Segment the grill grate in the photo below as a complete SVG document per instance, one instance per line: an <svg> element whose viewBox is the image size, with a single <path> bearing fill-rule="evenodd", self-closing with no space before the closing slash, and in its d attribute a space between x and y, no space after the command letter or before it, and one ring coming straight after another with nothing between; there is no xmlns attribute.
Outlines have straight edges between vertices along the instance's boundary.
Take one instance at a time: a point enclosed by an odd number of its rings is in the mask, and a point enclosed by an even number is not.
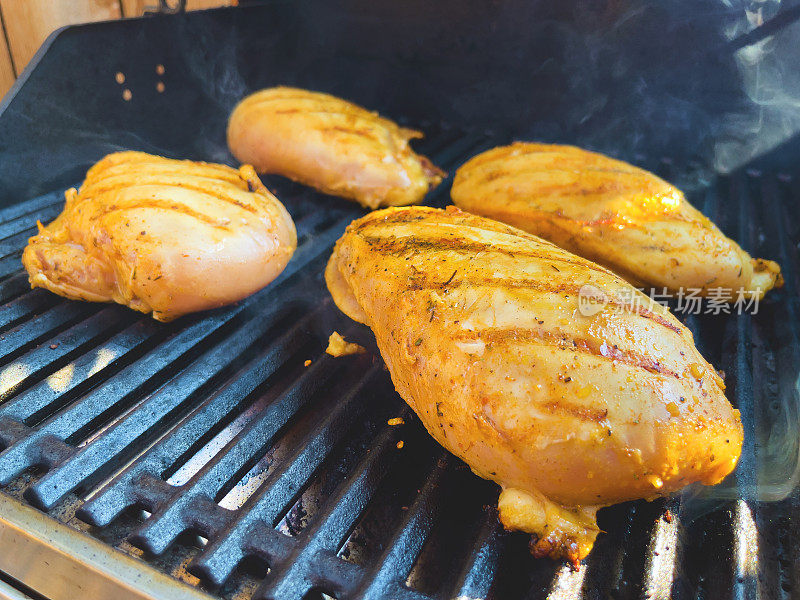
<svg viewBox="0 0 800 600"><path fill-rule="evenodd" d="M221 598L306 598L325 593L338 598L667 598L782 597L796 597L800 576L798 496L767 504L757 497L794 489L785 472L768 470L783 454L797 459L791 407L779 399L794 398L798 368L797 295L798 239L796 181L739 172L708 185L692 200L753 253L780 259L788 284L753 316L690 316L687 321L707 358L728 372L729 397L742 411L747 443L737 475L709 498L692 493L665 501L628 503L601 511L600 524L606 531L580 571L528 556L526 536L503 533L491 506L496 499L495 485L476 479L462 463L437 447L394 391L368 332L340 315L325 290L322 271L332 245L359 210L346 202L320 198L299 186L280 181L277 192L297 222L299 248L284 274L268 288L233 307L163 325L120 307L68 302L40 290L30 291L18 261L35 219L51 220L62 207L59 193L0 210L0 482L4 492L177 578ZM451 172L466 158L495 143L489 137L442 130L419 148ZM361 357L334 359L323 353L328 333L336 328L372 350ZM433 205L447 204L448 184L434 192ZM407 424L390 428L385 420L399 414ZM670 177L670 164L647 165Z"/></svg>

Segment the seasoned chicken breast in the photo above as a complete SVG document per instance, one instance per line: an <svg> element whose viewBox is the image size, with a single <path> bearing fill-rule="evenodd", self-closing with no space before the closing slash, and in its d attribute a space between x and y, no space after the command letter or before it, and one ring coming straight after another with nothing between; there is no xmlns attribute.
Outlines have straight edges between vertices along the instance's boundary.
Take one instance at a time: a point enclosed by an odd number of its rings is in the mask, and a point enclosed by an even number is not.
<svg viewBox="0 0 800 600"><path fill-rule="evenodd" d="M337 244L326 269L327 284L337 305L350 317L371 327L397 390L438 442L468 463L477 475L500 483L499 516L506 528L534 533L533 553L577 560L587 555L598 532L594 514L600 506L667 494L694 482L716 484L735 468L744 436L739 416L726 399L722 379L694 346L692 334L670 313L606 269L525 232L451 208L445 211L420 206L377 211L352 223ZM580 299L595 300L581 309Z"/></svg>
<svg viewBox="0 0 800 600"><path fill-rule="evenodd" d="M260 173L276 173L314 187L326 193L354 200L367 208L415 204L421 202L428 190L439 184L444 174L425 157L415 154L407 142L411 139L424 137L420 132L400 127L395 123L348 101L326 94L285 87L277 87L259 91L245 98L234 110L228 123L228 145L238 161L253 164Z"/></svg>
<svg viewBox="0 0 800 600"><path fill-rule="evenodd" d="M39 223L39 233L30 239L22 258L32 287L42 287L68 298L102 302L115 301L165 322L190 312L217 307L240 300L267 285L282 272L296 248L296 233L292 219L280 202L264 188L250 165L238 170L222 165L168 159L139 152L121 152L108 155L89 170L81 190L68 189L64 211L46 228Z"/></svg>
<svg viewBox="0 0 800 600"><path fill-rule="evenodd" d="M699 289L701 295L708 295L713 288L723 288L724 292L713 292L718 299L759 298L769 289L782 285L779 265L772 261L752 258L687 201L681 191L651 173L618 160L570 146L527 143L515 143L487 151L471 159L457 171L451 193L453 202L463 210L499 220L545 238L570 251L608 267L635 285L648 285L673 291Z"/></svg>

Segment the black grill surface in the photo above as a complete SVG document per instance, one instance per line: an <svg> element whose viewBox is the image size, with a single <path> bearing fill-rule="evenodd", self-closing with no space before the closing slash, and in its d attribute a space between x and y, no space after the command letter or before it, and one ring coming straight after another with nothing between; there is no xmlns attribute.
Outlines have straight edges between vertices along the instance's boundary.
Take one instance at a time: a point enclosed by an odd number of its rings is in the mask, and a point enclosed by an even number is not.
<svg viewBox="0 0 800 600"><path fill-rule="evenodd" d="M162 324L121 307L65 301L42 290L29 290L18 257L36 219L51 219L63 203L58 192L3 210L0 388L0 482L8 493L163 570L223 597L304 598L312 590L343 598L669 597L690 598L767 597L770 590L791 598L798 583L798 497L763 503L767 489L791 487L790 473L780 468L796 465L796 412L780 398L794 396L798 369L794 266L798 257L796 183L791 178L742 173L714 180L695 194L694 202L757 253L778 258L788 274L786 288L761 304L757 315L700 315L687 319L705 356L728 373L729 398L742 412L747 441L739 469L722 488L661 501L628 503L601 511L600 523L605 532L581 570L528 556L525 535L502 532L493 507L498 491L436 445L394 391L369 331L348 321L333 305L323 283L323 268L333 243L359 209L284 181L273 187L297 221L299 250L281 277L266 289L233 307ZM493 140L450 133L434 136L423 145L437 163L450 170ZM323 353L328 334L335 329L369 347L368 355L335 359ZM430 204L445 205L449 184L436 190ZM757 214L751 207L765 194L773 210ZM403 426L386 425L396 415L404 418Z"/></svg>
<svg viewBox="0 0 800 600"><path fill-rule="evenodd" d="M16 191L43 187L54 191L17 198L0 209L0 492L212 595L226 599L380 598L401 599L642 598L800 598L800 497L797 492L800 352L797 275L800 257L800 181L794 173L750 165L723 176L677 158L631 152L622 156L687 188L692 202L753 254L780 261L787 286L768 295L755 314L692 315L684 318L706 358L727 373L728 399L741 410L746 445L737 472L716 488L691 489L671 499L618 505L599 512L602 534L581 569L529 556L526 535L504 533L495 515L496 489L434 443L394 390L369 330L346 319L331 302L322 273L333 244L350 221L364 213L356 206L275 177L265 179L298 224L298 250L283 274L268 287L235 306L163 324L122 307L68 301L42 290L30 290L19 256L38 219L47 223L62 209L64 188L111 145L87 137L87 148L72 150L75 165L60 168L48 179L17 183ZM433 206L447 205L453 171L471 155L514 138L497 130L449 126L444 123L422 123L428 135L416 148L452 174L427 200ZM42 88L64 58L60 55L36 69L0 118L0 131L15 132L49 156L55 138L27 130L21 115L43 97ZM214 107L215 126L199 131L213 140L185 147L184 157L229 161L220 132L229 102ZM365 355L337 358L324 354L328 335L335 330L367 347ZM140 139L130 120L119 145L159 151ZM36 151L6 143L5 158L21 164ZM58 49L68 57L80 30L70 30ZM32 181L45 169L38 162L20 174ZM90 71L109 76L108 89L119 63ZM61 148L50 157L66 164L70 154ZM399 415L406 423L390 427L386 420ZM108 110L128 110L121 100ZM163 24L156 31L186 28Z"/></svg>

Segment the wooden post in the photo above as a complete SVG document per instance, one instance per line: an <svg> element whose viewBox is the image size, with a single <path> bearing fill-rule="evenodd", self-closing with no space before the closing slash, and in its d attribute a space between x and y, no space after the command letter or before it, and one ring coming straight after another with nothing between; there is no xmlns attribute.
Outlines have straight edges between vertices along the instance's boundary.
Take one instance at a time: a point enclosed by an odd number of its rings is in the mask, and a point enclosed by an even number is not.
<svg viewBox="0 0 800 600"><path fill-rule="evenodd" d="M0 20L0 98L2 98L12 85L15 80L16 73L15 73L8 48L6 42L5 30L2 24L2 20Z"/></svg>
<svg viewBox="0 0 800 600"><path fill-rule="evenodd" d="M0 0L0 5L15 70L20 73L45 39L52 31L63 26L77 23L116 19L121 18L120 0Z"/></svg>
<svg viewBox="0 0 800 600"><path fill-rule="evenodd" d="M142 15L146 9L154 9L158 4L158 0L120 0L121 2L124 17L137 17ZM186 7L187 10L198 10L221 7L234 6L238 4L238 0L187 0Z"/></svg>

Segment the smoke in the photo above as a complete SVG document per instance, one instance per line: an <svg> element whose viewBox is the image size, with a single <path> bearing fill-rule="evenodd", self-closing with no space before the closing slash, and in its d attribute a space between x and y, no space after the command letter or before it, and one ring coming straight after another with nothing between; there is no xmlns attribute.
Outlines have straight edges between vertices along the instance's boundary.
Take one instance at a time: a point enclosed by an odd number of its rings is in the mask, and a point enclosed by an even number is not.
<svg viewBox="0 0 800 600"><path fill-rule="evenodd" d="M684 489L681 494L681 520L685 523L691 522L709 513L730 505L732 501L759 502L780 502L791 496L800 483L800 437L797 426L800 421L800 374L787 389L775 389L773 398L761 394L745 400L751 405L742 408L745 427L745 443L737 469L721 484L711 487L693 485ZM765 368L772 371L774 366L767 360Z"/></svg>
<svg viewBox="0 0 800 600"><path fill-rule="evenodd" d="M800 483L800 442L797 428L800 421L800 376L798 376L791 397L778 399L772 405L774 417L770 419L769 428L761 442L759 450L760 459L760 467L755 487L748 496L753 496L763 501L779 501L788 497Z"/></svg>
<svg viewBox="0 0 800 600"><path fill-rule="evenodd" d="M775 359L771 354L767 358L762 376L777 382L772 392L757 391L755 397L746 398L747 406L741 406L745 428L745 444L737 470L723 483L715 487L692 486L682 492L682 519L691 521L731 501L740 500L751 502L780 502L790 496L800 483L800 438L797 428L800 418L800 375L776 373ZM739 168L790 139L800 131L800 71L794 63L800 42L800 23L795 22L774 34L740 48L734 55L741 77L742 88L751 105L746 110L728 113L723 122L723 130L714 145L714 166L717 171L725 173ZM763 0L747 1L721 0L726 8L739 9L738 16L724 25L723 34L732 44L776 16L782 0ZM791 364L797 364L793 353L784 353L784 359Z"/></svg>
<svg viewBox="0 0 800 600"><path fill-rule="evenodd" d="M800 46L800 22L795 22L774 34L737 50L734 56L741 75L743 91L752 104L747 111L727 115L724 122L724 133L716 143L714 151L714 167L720 172L727 173L774 148L800 132L800 72L797 68L797 50ZM721 0L726 7L739 10L737 17L723 25L722 33L732 44L774 17L781 6L781 0Z"/></svg>
<svg viewBox="0 0 800 600"><path fill-rule="evenodd" d="M209 113L223 118L209 118L197 122L196 139L197 151L204 160L223 163L231 163L232 158L227 148L225 130L227 117L238 102L250 92L241 73L239 58L241 54L241 38L234 27L212 29L199 22L182 20L177 22L178 31L175 37L187 71L186 75L189 80L206 82L202 89L204 103L208 108ZM214 48L208 52L207 48Z"/></svg>

